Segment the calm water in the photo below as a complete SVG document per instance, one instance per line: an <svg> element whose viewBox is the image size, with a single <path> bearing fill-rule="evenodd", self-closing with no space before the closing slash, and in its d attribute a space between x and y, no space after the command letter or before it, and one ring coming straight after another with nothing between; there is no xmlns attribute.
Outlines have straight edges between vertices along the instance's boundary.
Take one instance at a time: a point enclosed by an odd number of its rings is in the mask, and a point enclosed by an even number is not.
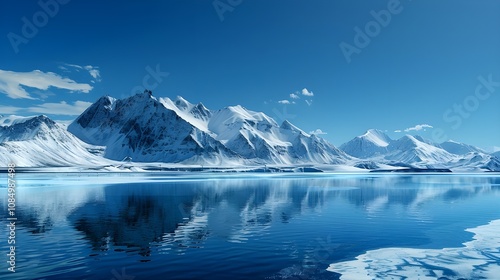
<svg viewBox="0 0 500 280"><path fill-rule="evenodd" d="M17 174L16 273L7 272L8 235L5 209L1 214L0 243L3 259L0 266L0 279L312 279L339 279L340 274L326 270L343 271L345 280L355 272L370 279L392 274L381 270L406 271L409 264L421 279L457 279L475 268L466 262L468 258L477 260L462 243L472 241L475 233L465 229L480 227L500 218L500 175L469 175L281 175L151 175L110 174L106 175L50 174ZM476 251L487 259L480 273L487 271L490 264L500 267L499 245L486 236ZM0 207L7 209L7 184L1 183ZM374 269L366 270L353 261L359 255ZM432 258L435 262L407 260L423 253L422 260Z"/></svg>

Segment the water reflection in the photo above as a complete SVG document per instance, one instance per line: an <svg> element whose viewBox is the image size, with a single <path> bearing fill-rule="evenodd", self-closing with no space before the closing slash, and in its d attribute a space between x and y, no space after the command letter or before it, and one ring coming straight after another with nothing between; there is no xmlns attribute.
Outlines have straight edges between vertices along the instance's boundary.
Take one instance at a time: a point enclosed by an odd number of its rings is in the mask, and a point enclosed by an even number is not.
<svg viewBox="0 0 500 280"><path fill-rule="evenodd" d="M69 236L65 242L75 250L74 256L97 257L114 254L124 257L133 256L146 263L161 255L190 256L210 246L212 255L222 250L226 255L241 256L241 251L224 251L223 246L256 251L261 246L268 246L269 253L262 250L259 256L263 258L281 253L290 259L302 259L307 271L322 271L326 268L313 263L328 264L335 260L350 258L371 248L380 248L399 240L404 240L410 233L414 235L412 242L429 242L429 235L438 235L440 228L413 228L412 219L432 223L429 207L439 202L446 204L464 204L480 196L489 197L500 192L500 177L496 176L412 175L312 176L238 178L233 175L223 179L210 176L205 179L186 177L159 177L134 178L133 182L90 184L83 180L65 185L66 179L43 180L43 187L39 187L36 180L24 180L30 184L21 184L18 190L18 218L22 229L32 236ZM275 270L278 276L303 273L296 264L284 265ZM321 232L321 243L307 234ZM1 195L0 206L7 206L6 195ZM88 249L72 245L77 241L85 244ZM54 245L47 239L43 239L48 249ZM403 214L406 218L392 222ZM445 211L457 211L451 208ZM59 232L51 233L59 228Z"/></svg>
<svg viewBox="0 0 500 280"><path fill-rule="evenodd" d="M33 190L19 190L20 219L30 233L39 234L46 232L56 223L67 220L77 231L81 231L96 252L109 250L111 245L116 250L148 257L153 246L166 246L179 252L189 248L198 248L210 237L223 239L230 242L246 242L249 237L266 234L273 222L290 223L294 218L308 211L321 211L327 201L341 199L365 211L369 216L393 205L403 205L408 212L416 212L427 201L439 199L446 201L462 200L486 193L500 191L500 178L483 176L466 178L453 176L400 176L338 177L327 178L309 178L249 180L230 179L188 182L155 179L146 183L114 184L106 186L45 188L33 195Z"/></svg>

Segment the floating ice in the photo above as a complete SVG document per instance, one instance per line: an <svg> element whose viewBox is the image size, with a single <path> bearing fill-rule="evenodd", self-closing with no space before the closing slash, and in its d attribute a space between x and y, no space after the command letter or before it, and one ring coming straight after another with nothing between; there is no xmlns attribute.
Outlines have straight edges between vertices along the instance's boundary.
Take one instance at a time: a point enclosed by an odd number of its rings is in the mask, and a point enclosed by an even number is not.
<svg viewBox="0 0 500 280"><path fill-rule="evenodd" d="M489 224L466 230L475 234L472 241L463 243L464 247L435 249L390 248L386 248L369 251L359 256L354 260L331 264L327 270L342 274L341 279L345 280L350 279L360 280L367 279L442 279L477 279L497 279L500 274L500 220L493 220Z"/></svg>

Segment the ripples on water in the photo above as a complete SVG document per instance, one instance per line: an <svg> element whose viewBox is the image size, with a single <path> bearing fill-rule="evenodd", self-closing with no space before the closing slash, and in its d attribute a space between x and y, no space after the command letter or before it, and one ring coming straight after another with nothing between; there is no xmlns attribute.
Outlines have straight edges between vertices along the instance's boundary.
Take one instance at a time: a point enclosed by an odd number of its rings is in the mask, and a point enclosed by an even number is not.
<svg viewBox="0 0 500 280"><path fill-rule="evenodd" d="M464 176L456 175L313 175L261 176L213 175L197 174L166 176L138 174L134 175L22 174L18 176L17 201L17 273L8 273L5 261L0 276L10 279L128 279L198 279L338 279L342 272L344 279L361 279L355 273L371 274L392 273L390 267L402 267L401 262L409 262L420 277L445 276L449 279L472 270L467 259L478 257L461 253L462 243L472 240L474 230L464 231L500 218L498 205L500 177L491 175ZM448 260L449 266L442 270L425 270L430 266L446 266L446 261L422 262L419 256L437 254L441 260ZM6 189L2 188L0 203L5 210L7 200ZM491 260L482 262L498 264L498 256L491 252ZM7 236L6 226L0 229L1 236ZM6 240L0 247L6 253L8 248ZM456 261L456 255L462 256L466 261ZM408 248L400 254L399 248Z"/></svg>

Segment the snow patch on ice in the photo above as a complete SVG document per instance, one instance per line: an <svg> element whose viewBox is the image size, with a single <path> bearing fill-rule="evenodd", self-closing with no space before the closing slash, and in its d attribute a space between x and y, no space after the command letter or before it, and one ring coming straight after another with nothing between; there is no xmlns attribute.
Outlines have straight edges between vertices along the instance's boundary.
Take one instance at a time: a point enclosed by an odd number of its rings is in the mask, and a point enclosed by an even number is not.
<svg viewBox="0 0 500 280"><path fill-rule="evenodd" d="M369 251L359 256L354 260L330 264L327 270L342 274L340 278L344 280L351 279L359 280L368 279L431 279L435 280L441 277L448 279L496 279L500 273L500 231L500 220L493 220L488 224L465 230L475 234L472 241L463 243L463 247L454 248L432 249L397 248L386 248Z"/></svg>

